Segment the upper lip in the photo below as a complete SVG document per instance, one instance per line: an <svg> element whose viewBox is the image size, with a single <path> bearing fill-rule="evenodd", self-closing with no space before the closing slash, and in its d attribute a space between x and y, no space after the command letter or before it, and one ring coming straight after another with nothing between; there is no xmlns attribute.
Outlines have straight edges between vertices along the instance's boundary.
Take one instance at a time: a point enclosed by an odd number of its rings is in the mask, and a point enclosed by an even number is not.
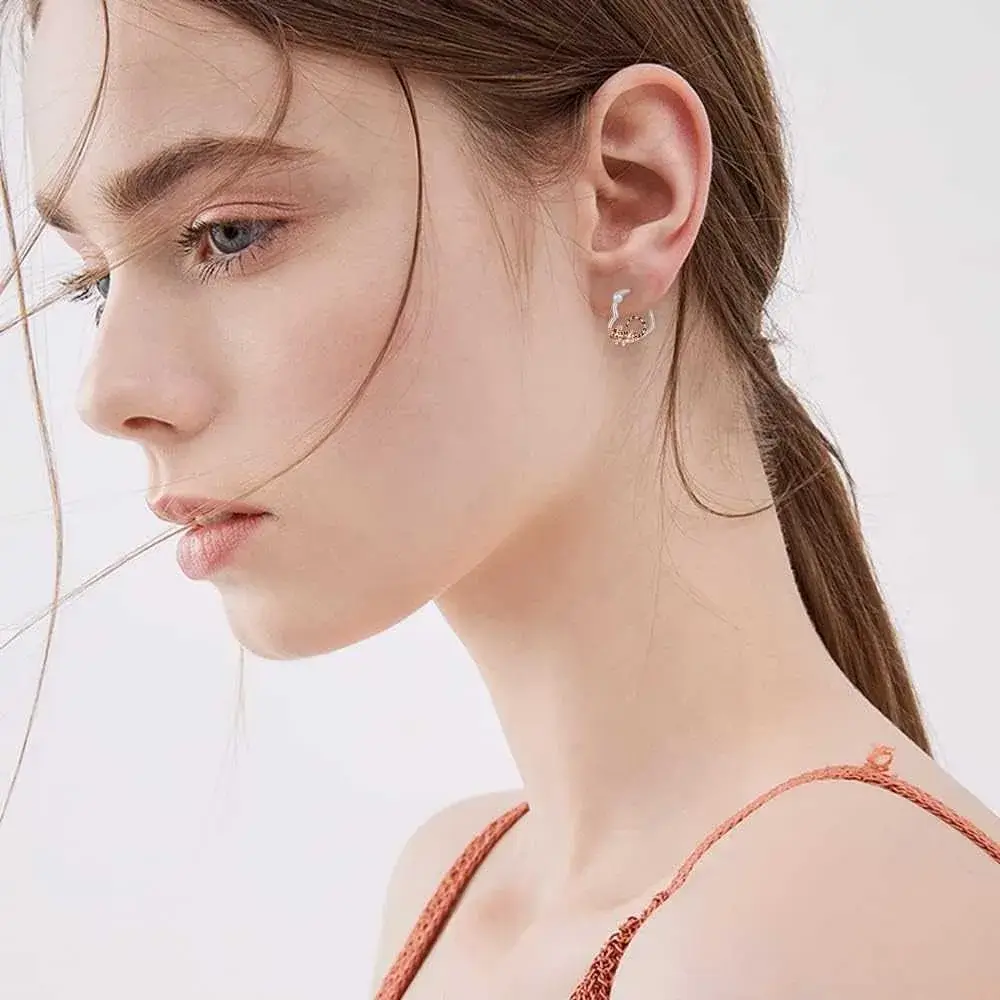
<svg viewBox="0 0 1000 1000"><path fill-rule="evenodd" d="M166 521L184 525L193 524L198 519L225 514L266 514L270 512L257 507L241 503L225 503L221 501L203 497L187 497L166 495L146 506L159 518Z"/></svg>

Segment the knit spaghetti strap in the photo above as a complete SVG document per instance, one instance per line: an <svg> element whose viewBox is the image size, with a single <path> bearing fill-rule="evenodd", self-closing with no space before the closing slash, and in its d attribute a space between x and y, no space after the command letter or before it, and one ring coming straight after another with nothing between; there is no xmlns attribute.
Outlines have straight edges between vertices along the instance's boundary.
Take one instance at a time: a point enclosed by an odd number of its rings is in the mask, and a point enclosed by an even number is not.
<svg viewBox="0 0 1000 1000"><path fill-rule="evenodd" d="M687 859L668 886L654 897L640 915L631 917L624 921L605 943L580 983L572 993L570 1000L609 1000L614 977L628 944L645 921L683 885L697 862L718 840L767 802L788 789L816 780L846 779L878 785L904 797L934 814L977 844L1000 863L1000 844L945 804L918 787L891 773L894 748L878 744L868 756L864 765L834 765L807 772L788 780L760 796L710 833Z"/></svg>
<svg viewBox="0 0 1000 1000"><path fill-rule="evenodd" d="M528 802L522 802L493 821L472 839L442 879L382 982L374 1000L400 1000L442 931L450 915L471 878L489 852L513 824L528 812Z"/></svg>
<svg viewBox="0 0 1000 1000"><path fill-rule="evenodd" d="M682 886L699 860L716 842L764 804L789 789L817 780L853 780L880 786L907 799L935 815L979 846L1000 864L1000 844L965 818L925 791L891 772L894 748L877 744L862 765L835 765L809 771L792 778L761 795L712 831L684 862L668 886L656 894L640 914L626 919L607 940L572 994L569 1000L610 1000L612 984L626 948L645 921ZM382 983L374 1000L402 1000L406 990L441 932L469 881L493 846L529 809L528 802L522 802L493 821L471 841L442 880Z"/></svg>

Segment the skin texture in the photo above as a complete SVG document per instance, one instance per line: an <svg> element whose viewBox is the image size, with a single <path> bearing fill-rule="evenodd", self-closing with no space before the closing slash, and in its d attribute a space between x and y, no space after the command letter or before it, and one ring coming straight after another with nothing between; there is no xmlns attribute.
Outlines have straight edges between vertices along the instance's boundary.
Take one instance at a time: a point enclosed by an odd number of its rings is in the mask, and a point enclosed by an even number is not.
<svg viewBox="0 0 1000 1000"><path fill-rule="evenodd" d="M600 89L591 107L586 165L549 192L534 235L534 265L526 312L511 287L458 121L429 82L412 78L425 152L427 229L400 343L347 423L306 462L249 499L276 515L213 581L235 636L251 651L271 659L305 658L362 641L434 600L482 671L532 804L468 907L469 932L505 955L516 937L526 957L552 946L545 932L571 912L595 921L578 948L598 947L617 908L628 909L718 821L791 773L833 762L860 762L876 740L897 745L900 773L946 791L955 807L987 813L849 687L812 628L796 590L774 510L739 520L712 517L692 505L670 460L658 479L659 415L680 270L699 231L709 190L713 143L702 103L683 79L665 67L643 64L619 72ZM242 180L208 199L196 178L156 207L173 234L194 221L237 218L292 219L246 268L202 282L170 241L116 269L79 394L79 414L95 431L137 443L148 458L151 497L165 492L227 498L288 462L307 433L346 404L385 340L403 288L413 232L417 171L410 121L394 75L341 58L296 56L296 93L279 138L316 149L311 166ZM113 171L186 134L260 131L278 80L278 60L265 44L226 21L185 4L112 2L109 92L94 137L65 201L83 234L60 234L87 262L96 264L130 235L98 208L97 185ZM67 154L96 90L103 41L97 0L48 0L28 63L25 100L36 192L45 188ZM707 329L693 331L679 398L686 467L705 497L722 510L750 511L770 499L756 446ZM631 287L623 312L656 311L657 332L627 349L611 344L606 330L612 293ZM806 826L853 794L863 810L904 809L903 826L934 823L909 805L830 788L786 821ZM667 974L636 957L626 980ZM448 858L480 824L478 814L445 848ZM217 254L205 238L198 259Z"/></svg>

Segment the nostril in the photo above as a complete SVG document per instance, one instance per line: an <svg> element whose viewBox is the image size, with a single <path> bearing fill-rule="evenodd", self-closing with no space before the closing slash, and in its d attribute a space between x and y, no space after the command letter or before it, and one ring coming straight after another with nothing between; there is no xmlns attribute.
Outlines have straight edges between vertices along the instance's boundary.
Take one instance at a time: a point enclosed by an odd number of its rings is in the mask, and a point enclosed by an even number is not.
<svg viewBox="0 0 1000 1000"><path fill-rule="evenodd" d="M132 431L141 431L149 429L151 425L159 424L163 422L154 418L142 417L130 417L123 421L122 426L126 429Z"/></svg>

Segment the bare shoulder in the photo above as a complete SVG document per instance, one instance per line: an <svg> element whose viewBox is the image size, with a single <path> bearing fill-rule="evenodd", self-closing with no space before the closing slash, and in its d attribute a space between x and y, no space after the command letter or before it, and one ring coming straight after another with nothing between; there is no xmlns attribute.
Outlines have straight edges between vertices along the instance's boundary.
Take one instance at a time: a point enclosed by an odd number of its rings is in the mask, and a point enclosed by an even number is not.
<svg viewBox="0 0 1000 1000"><path fill-rule="evenodd" d="M523 800L523 789L512 789L473 796L448 805L423 822L407 840L396 861L386 889L371 992L374 994L424 908L443 877L471 840L493 820Z"/></svg>
<svg viewBox="0 0 1000 1000"><path fill-rule="evenodd" d="M834 1000L849 996L857 1000L986 1000L1000 996L1000 863L980 845L921 806L883 787L852 781L819 781L795 788L767 803L722 839L700 861L686 884L645 923L625 955L613 1000L645 1000L650 996L696 1000L766 996L774 1000ZM972 822L988 838L1000 845L1000 819L932 762L905 762L894 770Z"/></svg>

